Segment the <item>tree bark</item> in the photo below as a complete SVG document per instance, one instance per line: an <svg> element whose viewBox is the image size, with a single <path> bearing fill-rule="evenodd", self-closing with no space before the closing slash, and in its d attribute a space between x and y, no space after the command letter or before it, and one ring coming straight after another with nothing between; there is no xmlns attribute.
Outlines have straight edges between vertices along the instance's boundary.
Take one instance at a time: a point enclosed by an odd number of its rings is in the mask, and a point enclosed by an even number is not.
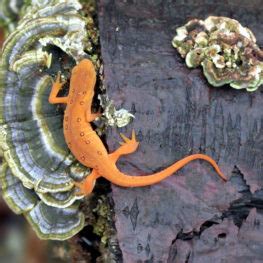
<svg viewBox="0 0 263 263"><path fill-rule="evenodd" d="M143 1L129 0L100 0L98 4L100 33L105 82L109 96L117 106L130 110L135 116L134 122L121 131L129 135L135 128L140 145L137 152L121 159L118 163L120 170L131 175L142 175L159 171L187 155L195 153L204 153L214 158L229 179L225 184L207 162L195 161L157 185L146 187L128 189L112 186L112 194L115 205L116 226L119 243L124 262L236 262L263 262L263 178L263 126L262 107L263 97L262 88L252 93L232 89L228 86L217 88L210 86L203 75L201 68L189 70L184 61L171 45L176 28L183 25L192 18L204 19L210 15L225 16L236 19L255 33L259 47L263 42L263 0L242 1L238 0L209 2L205 0L193 1L147 0ZM108 132L107 142L111 152L118 147L118 130Z"/></svg>

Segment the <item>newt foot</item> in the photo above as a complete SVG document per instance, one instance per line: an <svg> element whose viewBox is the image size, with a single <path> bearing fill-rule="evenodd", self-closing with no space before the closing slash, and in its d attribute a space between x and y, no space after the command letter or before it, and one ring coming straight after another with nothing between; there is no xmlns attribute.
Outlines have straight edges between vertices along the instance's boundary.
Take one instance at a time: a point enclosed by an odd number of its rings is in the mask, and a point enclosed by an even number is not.
<svg viewBox="0 0 263 263"><path fill-rule="evenodd" d="M61 90L63 86L66 82L67 81L61 81L61 73L59 72L57 76L55 83L54 81L53 83L49 98L49 103L53 104L64 103L66 104L68 100L68 97L58 97L58 94L60 90Z"/></svg>
<svg viewBox="0 0 263 263"><path fill-rule="evenodd" d="M139 143L136 139L135 131L133 128L131 139L130 139L123 134L121 132L120 135L123 140L123 142L119 142L119 143L121 146L118 150L122 152L122 154L126 154L135 152L138 147Z"/></svg>
<svg viewBox="0 0 263 263"><path fill-rule="evenodd" d="M52 84L57 86L57 89L61 89L62 88L64 84L66 84L67 81L61 81L61 72L58 72L55 82Z"/></svg>

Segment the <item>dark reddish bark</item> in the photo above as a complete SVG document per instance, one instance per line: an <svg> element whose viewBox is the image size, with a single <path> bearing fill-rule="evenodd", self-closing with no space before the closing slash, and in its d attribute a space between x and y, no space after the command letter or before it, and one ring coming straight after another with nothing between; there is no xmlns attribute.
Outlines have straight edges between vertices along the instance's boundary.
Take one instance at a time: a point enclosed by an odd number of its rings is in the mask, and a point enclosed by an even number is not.
<svg viewBox="0 0 263 263"><path fill-rule="evenodd" d="M209 257L204 261L204 255L209 254L219 258L227 255L228 262L252 262L255 255L257 260L263 260L263 235L254 230L259 226L252 219L256 217L258 223L262 222L263 127L262 110L263 95L262 88L253 93L235 90L227 86L222 88L211 87L204 77L200 68L192 70L188 69L176 50L172 48L171 41L177 27L183 25L191 18L205 19L208 15L225 16L237 19L255 33L260 47L263 43L262 0L242 1L236 0L211 2L203 0L197 1L170 1L166 0L154 1L129 1L100 0L98 8L102 53L104 63L105 83L110 97L119 106L130 110L136 117L133 123L122 131L129 135L134 127L141 145L137 152L118 161L121 170L128 174L135 175L147 174L158 171L189 154L202 152L209 155L217 161L225 174L231 179L224 184L209 165L202 161L195 161L176 174L155 186L133 189L123 189L112 185L116 217L116 225L120 248L125 262L184 262L191 258L192 262L211 262ZM107 142L111 152L118 147L119 138L116 131L108 131ZM243 244L242 238L253 241L258 248L254 251ZM235 253L231 253L229 243L233 239ZM245 261L238 258L246 254ZM236 233L242 230L242 236Z"/></svg>

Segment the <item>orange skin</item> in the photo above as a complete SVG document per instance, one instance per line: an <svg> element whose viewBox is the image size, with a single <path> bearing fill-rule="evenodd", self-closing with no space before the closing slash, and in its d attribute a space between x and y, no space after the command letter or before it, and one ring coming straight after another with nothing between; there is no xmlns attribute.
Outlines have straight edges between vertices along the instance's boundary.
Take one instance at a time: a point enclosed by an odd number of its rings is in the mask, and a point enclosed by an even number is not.
<svg viewBox="0 0 263 263"><path fill-rule="evenodd" d="M78 161L84 165L93 169L91 173L80 183L74 182L79 189L78 194L86 195L92 192L97 178L102 177L119 186L126 187L136 187L152 185L161 181L174 173L190 162L196 159L201 159L205 160L211 164L222 179L226 182L227 178L222 173L215 161L208 156L203 154L194 154L186 157L175 163L162 171L151 175L141 176L130 176L123 173L117 168L116 163L119 158L123 155L135 152L139 144L136 140L134 130L130 139L121 134L124 141L118 149L112 153L108 153L104 145L99 137L93 129L90 123L97 118L100 114L91 112L92 101L94 94L94 88L96 81L96 73L93 65L91 61L87 59L83 59L80 63L73 68L70 83L69 94L65 97L59 97L57 96L64 83L60 81L60 73L54 83L49 98L49 102L53 104L62 103L67 104L64 116L63 126L65 139L68 146L72 153Z"/></svg>

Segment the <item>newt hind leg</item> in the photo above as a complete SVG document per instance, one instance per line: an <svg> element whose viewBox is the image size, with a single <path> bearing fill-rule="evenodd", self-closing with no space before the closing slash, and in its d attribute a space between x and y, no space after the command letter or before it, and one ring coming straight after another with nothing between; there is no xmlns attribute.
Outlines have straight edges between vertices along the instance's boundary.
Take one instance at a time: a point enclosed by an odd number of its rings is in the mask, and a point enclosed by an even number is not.
<svg viewBox="0 0 263 263"><path fill-rule="evenodd" d="M123 142L120 142L121 146L116 150L113 153L109 154L110 159L115 163L116 163L119 158L123 155L131 154L132 153L136 151L138 147L139 143L139 142L136 141L136 137L135 132L133 129L131 139L127 138L125 135L121 134L120 133L121 138L122 136Z"/></svg>
<svg viewBox="0 0 263 263"><path fill-rule="evenodd" d="M92 192L96 182L97 177L98 179L98 174L96 170L94 168L92 171L83 181L79 182L74 182L75 186L78 190L76 194L76 195L83 196L83 195L85 196L91 193Z"/></svg>

